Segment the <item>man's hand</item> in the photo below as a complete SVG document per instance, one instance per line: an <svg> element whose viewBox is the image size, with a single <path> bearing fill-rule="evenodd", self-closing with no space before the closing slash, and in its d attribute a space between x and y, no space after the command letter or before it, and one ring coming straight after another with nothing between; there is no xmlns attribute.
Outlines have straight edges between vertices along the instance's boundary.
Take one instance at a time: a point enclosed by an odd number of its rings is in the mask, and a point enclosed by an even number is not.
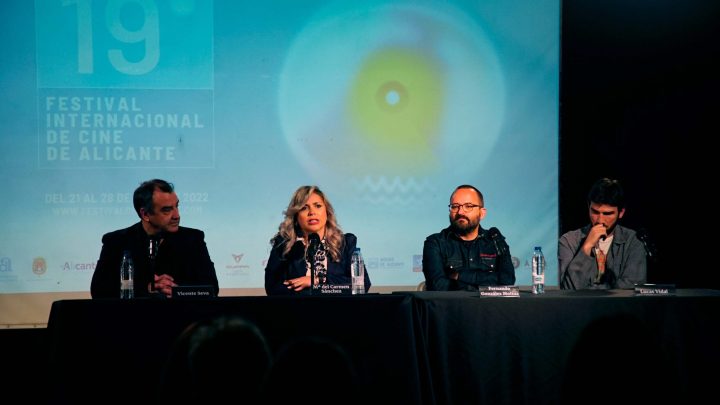
<svg viewBox="0 0 720 405"><path fill-rule="evenodd" d="M598 243L603 236L607 238L607 233L605 225L599 223L591 227L587 237L582 247L583 252L588 256L591 256L592 249L597 246Z"/></svg>
<svg viewBox="0 0 720 405"><path fill-rule="evenodd" d="M164 294L169 298L172 296L172 287L178 286L174 281L173 277L166 274L161 275L154 275L154 280L153 285L151 291L157 291Z"/></svg>

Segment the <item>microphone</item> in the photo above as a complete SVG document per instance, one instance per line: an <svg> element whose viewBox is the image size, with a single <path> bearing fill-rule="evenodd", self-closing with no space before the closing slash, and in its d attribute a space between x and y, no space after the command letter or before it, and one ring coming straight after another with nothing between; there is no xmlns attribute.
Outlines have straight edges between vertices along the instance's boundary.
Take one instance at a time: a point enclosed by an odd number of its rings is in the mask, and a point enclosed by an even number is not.
<svg viewBox="0 0 720 405"><path fill-rule="evenodd" d="M150 269L151 275L150 288L151 292L155 293L154 277L156 273L156 259L158 252L159 246L159 242L162 236L161 234L156 234L149 237L148 253L148 257L150 261Z"/></svg>
<svg viewBox="0 0 720 405"><path fill-rule="evenodd" d="M308 248L306 252L306 261L310 262L311 287L311 291L314 292L317 287L316 280L315 255L318 249L321 242L320 238L318 234L313 232L308 236L309 244Z"/></svg>
<svg viewBox="0 0 720 405"><path fill-rule="evenodd" d="M157 256L159 245L159 239L154 237L149 238L148 256L149 258L154 261Z"/></svg>
<svg viewBox="0 0 720 405"><path fill-rule="evenodd" d="M636 236L641 242L649 258L654 259L655 255L655 250L654 246L650 240L648 232L645 228L641 228L636 231Z"/></svg>
<svg viewBox="0 0 720 405"><path fill-rule="evenodd" d="M500 232L496 227L491 227L488 231L490 237L493 242L496 251L498 256L500 256L506 253L504 238Z"/></svg>
<svg viewBox="0 0 720 405"><path fill-rule="evenodd" d="M306 260L312 262L314 259L315 254L318 249L321 242L319 235L316 233L311 233L308 238L309 244L306 254Z"/></svg>

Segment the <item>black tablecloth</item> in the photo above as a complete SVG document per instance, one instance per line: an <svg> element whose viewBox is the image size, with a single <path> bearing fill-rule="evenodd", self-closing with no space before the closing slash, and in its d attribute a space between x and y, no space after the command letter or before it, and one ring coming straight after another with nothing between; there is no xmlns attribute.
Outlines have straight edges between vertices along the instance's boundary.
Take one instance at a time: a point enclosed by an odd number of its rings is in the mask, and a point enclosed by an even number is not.
<svg viewBox="0 0 720 405"><path fill-rule="evenodd" d="M98 403L123 402L122 395L133 401L155 398L158 380L173 341L192 321L223 315L237 315L256 323L274 351L294 338L312 336L333 339L348 351L358 372L365 396L372 398L383 395L393 402L421 403L420 379L411 298L400 295L368 295L360 297L231 297L206 300L68 300L55 302L52 307L48 327L52 344L51 368L56 386L56 402L70 403L96 399ZM308 352L308 362L312 361L312 354ZM240 402L243 393L238 393Z"/></svg>
<svg viewBox="0 0 720 405"><path fill-rule="evenodd" d="M679 290L673 296L634 296L631 291L587 291L579 292L551 290L538 297L523 291L520 298L481 297L475 292L406 292L356 297L230 297L193 301L161 300L71 300L54 302L47 329L51 343L51 380L55 382L52 402L67 403L93 399L103 402L119 402L121 388L128 388L124 395L134 401L143 398L154 398L157 381L172 341L190 322L223 314L239 315L258 324L274 350L296 336L315 336L331 338L346 348L358 369L365 398L380 403L473 404L534 404L673 401L687 403L713 393L720 357L720 333L716 326L720 318L720 292L711 290Z"/></svg>
<svg viewBox="0 0 720 405"><path fill-rule="evenodd" d="M664 403L678 399L684 404L714 394L717 364L720 359L720 330L716 326L720 318L720 292L709 290L679 290L672 296L636 296L629 290L599 291L555 291L540 295L522 292L520 298L481 298L477 293L431 292L412 293L422 336L422 346L426 347L434 403L443 404L471 403L481 404L507 404L650 403L654 400Z"/></svg>

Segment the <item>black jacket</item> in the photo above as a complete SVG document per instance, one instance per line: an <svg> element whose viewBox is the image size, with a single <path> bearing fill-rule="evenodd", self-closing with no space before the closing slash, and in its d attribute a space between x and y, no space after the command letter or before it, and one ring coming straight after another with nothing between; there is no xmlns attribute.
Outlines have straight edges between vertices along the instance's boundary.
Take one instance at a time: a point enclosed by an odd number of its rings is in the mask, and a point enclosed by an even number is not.
<svg viewBox="0 0 720 405"><path fill-rule="evenodd" d="M307 271L305 256L305 247L302 241L296 241L286 257L282 255L287 241L283 240L278 237L274 241L265 271L265 288L267 295L311 294L311 290L307 288L298 292L290 290L282 283L286 280L305 276ZM352 254L357 244L357 237L353 234L347 232L344 236L344 241L339 262L335 262L328 255L327 283L336 285L351 284L351 279L350 267ZM371 284L366 267L365 275L365 292L369 291Z"/></svg>
<svg viewBox="0 0 720 405"><path fill-rule="evenodd" d="M91 294L93 298L118 298L120 289L120 277L119 273L123 251L130 250L135 267L134 286L136 297L148 296L148 285L153 278L152 264L148 256L149 239L140 222L130 227L105 234L102 239L103 245L91 283ZM167 274L173 277L177 285L212 285L216 296L219 288L216 273L207 248L202 231L181 226L177 232L164 234L164 240L158 248L154 274Z"/></svg>
<svg viewBox="0 0 720 405"><path fill-rule="evenodd" d="M426 281L426 289L439 291L456 290L476 290L478 286L499 285L513 285L515 281L515 273L509 248L499 231L494 241L488 231L480 228L478 237L472 241L465 241L456 236L449 227L440 232L427 237L424 243L423 252L423 271ZM459 276L458 280L454 280L449 277L452 272L457 272Z"/></svg>

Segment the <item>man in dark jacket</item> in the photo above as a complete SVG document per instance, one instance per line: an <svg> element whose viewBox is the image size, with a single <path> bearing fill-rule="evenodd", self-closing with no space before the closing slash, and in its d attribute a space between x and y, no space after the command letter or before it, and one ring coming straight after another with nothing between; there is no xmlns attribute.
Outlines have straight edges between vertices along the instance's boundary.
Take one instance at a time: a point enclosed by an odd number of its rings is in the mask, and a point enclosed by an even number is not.
<svg viewBox="0 0 720 405"><path fill-rule="evenodd" d="M425 276L427 290L477 290L478 286L499 285L513 285L515 281L515 273L509 248L500 232L495 228L486 230L479 226L486 213L482 192L470 185L461 185L456 188L450 198L449 213L450 226L438 233L428 236L425 241L423 251L423 272Z"/></svg>
<svg viewBox="0 0 720 405"><path fill-rule="evenodd" d="M172 184L160 179L154 179L142 183L135 191L133 197L134 207L141 221L127 228L105 234L102 239L103 245L91 283L91 294L93 298L114 298L120 295L120 267L124 251L130 251L135 267L134 284L135 296L140 297L161 294L171 298L173 287L188 285L209 285L214 295L218 292L218 279L204 239L204 233L199 230L180 226L179 201Z"/></svg>

